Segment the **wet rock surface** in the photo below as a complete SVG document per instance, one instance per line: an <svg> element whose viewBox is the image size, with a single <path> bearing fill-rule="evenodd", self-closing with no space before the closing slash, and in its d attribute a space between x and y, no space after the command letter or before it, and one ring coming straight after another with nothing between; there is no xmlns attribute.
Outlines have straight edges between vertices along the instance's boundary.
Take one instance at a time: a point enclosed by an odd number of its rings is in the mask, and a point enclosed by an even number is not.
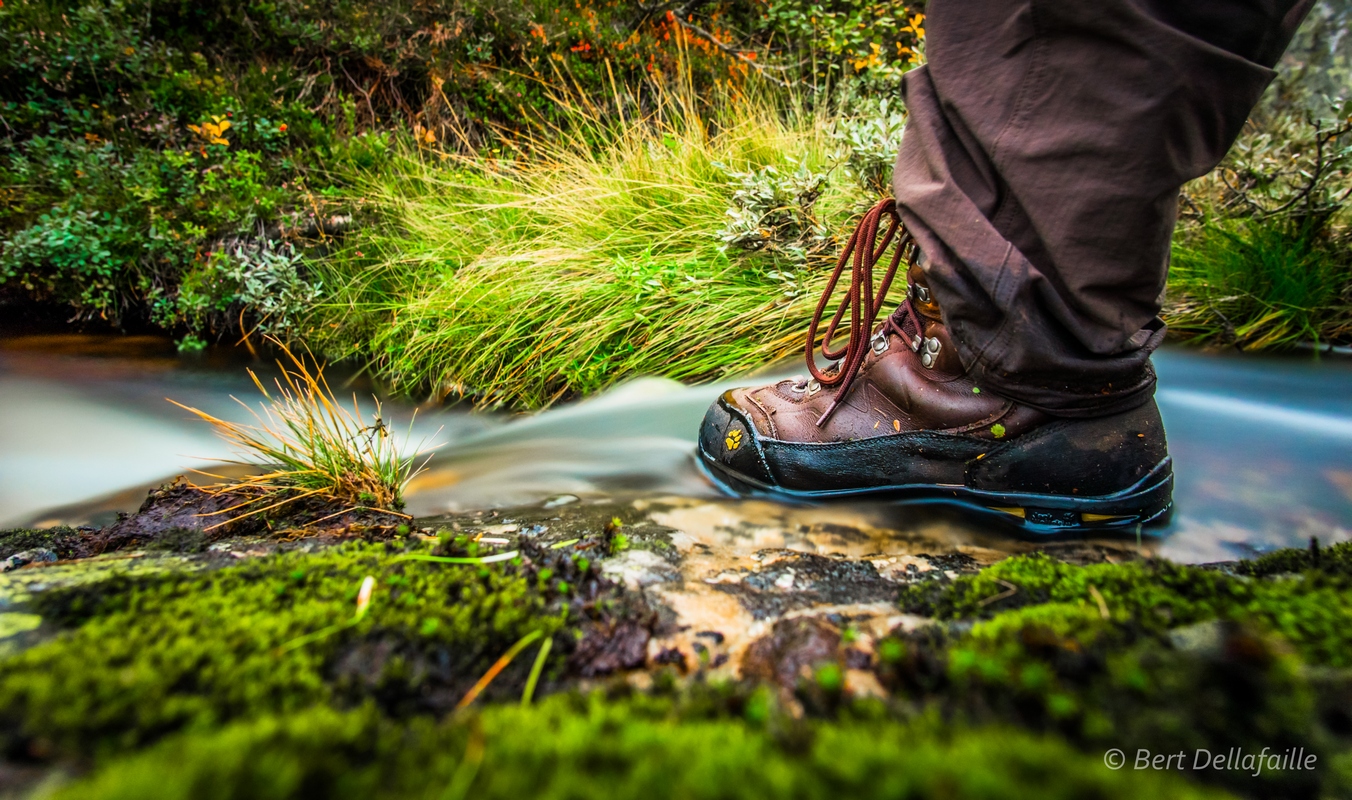
<svg viewBox="0 0 1352 800"><path fill-rule="evenodd" d="M115 531L0 532L17 566L0 575L0 657L52 653L79 633L130 605L156 617L121 659L131 660L165 639L145 631L170 630L191 657L138 671L86 666L103 657L97 648L52 664L79 680L141 679L151 686L117 691L184 693L146 707L234 714L233 687L209 700L210 672L230 669L345 708L370 707L394 721L425 715L453 720L468 696L490 704L518 705L527 685L542 695L594 690L613 699L644 691L647 703L692 691L733 718L764 719L795 748L791 720L828 719L858 704L872 713L906 717L932 708L939 716L1059 734L1089 751L1134 742L1157 748L1183 729L1211 745L1254 738L1245 731L1278 730L1292 746L1317 747L1345 728L1351 654L1336 610L1352 563L1352 548L1282 552L1258 561L1194 568L1153 560L1149 539L1019 541L1001 533L956 536L942 525L906 524L892 508L787 507L763 502L643 496L568 496L528 506L449 514L390 525L350 519L335 527L234 528L210 536L178 524L193 506L191 496L170 487ZM377 626L346 616L368 577L376 589ZM292 626L252 657L235 651L274 624ZM220 607L192 608L192 592L223 592ZM155 615L155 603L186 603L190 635L177 628L179 605ZM155 674L171 663L214 665L163 678ZM138 621L124 616L106 634L120 643ZM121 549L76 552L70 545L117 540ZM213 629L252 613L231 638ZM51 715L37 710L25 725L41 731ZM40 745L31 737L6 745L17 752ZM142 725L142 710L125 710L127 726ZM1317 669L1292 668L1295 649ZM308 618L291 614L300 602L314 604ZM153 723L155 732L185 723L176 718ZM1225 618L1259 612L1267 623ZM102 727L78 734L96 743ZM46 663L28 680L46 681Z"/></svg>
<svg viewBox="0 0 1352 800"><path fill-rule="evenodd" d="M794 508L753 501L716 501L671 497L557 497L526 507L457 513L411 521L380 513L340 514L308 526L331 508L299 505L279 520L256 517L224 525L222 511L239 502L238 498L203 491L180 481L151 492L139 511L104 528L0 533L0 553L8 556L0 606L22 604L37 591L99 581L115 575L212 569L278 553L321 548L352 539L387 541L400 547L437 547L451 536L473 541L479 553L519 551L533 569L548 569L565 582L577 579L577 557L587 564L590 583L569 589L578 593L581 637L568 648L570 672L584 679L661 667L740 678L750 664L753 674L785 682L814 658L816 644L848 627L859 638L851 650L854 666L865 664L873 641L897 627L918 624L897 609L898 593L915 583L943 584L1030 545L995 535L988 540L952 541L939 533L891 528L887 510L872 514L819 507ZM411 669L437 673L436 660L393 651L387 643L367 642L344 657L336 671L357 684L395 658L410 659ZM1080 564L1141 557L1128 542L1053 542L1060 557ZM802 646L789 646L803 630L821 634Z"/></svg>
<svg viewBox="0 0 1352 800"><path fill-rule="evenodd" d="M743 659L742 672L746 677L773 682L785 689L793 690L800 682L812 682L816 670L827 664L840 664L843 660L840 650L841 632L836 626L815 617L799 617L777 621L767 635L755 641L748 649Z"/></svg>
<svg viewBox="0 0 1352 800"><path fill-rule="evenodd" d="M90 548L96 554L155 544L166 550L177 552L202 552L213 542L227 537L284 535L289 531L300 531L309 536L348 532L355 528L392 528L407 521L404 516L368 509L348 509L340 504L317 498L304 498L257 514L254 510L281 503L284 497L262 499L233 492L204 489L179 480L151 492L136 513L123 516L88 539Z"/></svg>
<svg viewBox="0 0 1352 800"><path fill-rule="evenodd" d="M782 616L788 611L816 606L895 601L898 590L896 584L883 578L871 562L788 551L780 554L761 554L762 567L758 570L721 575L716 586L719 590L736 596L756 620L763 620Z"/></svg>

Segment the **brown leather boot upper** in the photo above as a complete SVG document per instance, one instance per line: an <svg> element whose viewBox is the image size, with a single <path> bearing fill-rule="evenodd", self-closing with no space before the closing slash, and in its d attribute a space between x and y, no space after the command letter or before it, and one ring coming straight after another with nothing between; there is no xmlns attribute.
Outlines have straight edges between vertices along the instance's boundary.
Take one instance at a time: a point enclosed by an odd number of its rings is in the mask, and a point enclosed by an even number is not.
<svg viewBox="0 0 1352 800"><path fill-rule="evenodd" d="M995 440L1011 439L1047 421L1046 415L984 390L966 375L938 306L929 291L915 251L903 233L895 245L910 256L907 299L864 340L859 333L846 349L867 347L857 352L831 351L829 339L836 325L829 326L824 351L842 357L833 369L813 371L822 377L795 378L764 387L732 390L724 398L743 410L762 438L794 442L841 442L922 430L965 434ZM842 260L842 266L853 249L871 249L879 220L866 217ZM853 285L845 302L867 306L873 299L871 285ZM871 264L856 256L854 283L870 283ZM843 374L852 360L858 363L854 375ZM886 246L889 236L881 247L862 255L876 257ZM876 300L880 302L891 277L891 269ZM888 214L882 203L869 214ZM836 323L843 321L844 307L835 316Z"/></svg>
<svg viewBox="0 0 1352 800"><path fill-rule="evenodd" d="M1130 410L1094 418L1053 419L986 390L967 376L917 260L919 255L891 201L884 201L867 213L844 249L810 324L807 347L809 377L725 393L709 407L699 431L698 463L716 485L737 496L758 494L811 501L845 497L954 502L1014 521L1033 532L1052 532L1078 526L1122 527L1165 520L1172 507L1172 468L1160 416L1153 400ZM889 287L904 261L908 266L908 296L895 311L878 321ZM854 261L844 299L830 318L825 313L851 255ZM891 244L896 246L875 293L872 271ZM832 365L821 369L814 359L818 326L827 318L820 351ZM836 350L832 341L838 328L848 331L848 344Z"/></svg>

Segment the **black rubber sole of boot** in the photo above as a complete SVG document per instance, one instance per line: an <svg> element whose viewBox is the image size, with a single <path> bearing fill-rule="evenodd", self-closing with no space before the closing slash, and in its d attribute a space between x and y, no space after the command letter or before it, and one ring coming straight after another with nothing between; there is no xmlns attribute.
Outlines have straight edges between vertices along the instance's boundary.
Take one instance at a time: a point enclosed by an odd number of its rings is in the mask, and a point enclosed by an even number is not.
<svg viewBox="0 0 1352 800"><path fill-rule="evenodd" d="M907 503L945 503L982 515L1030 534L1051 535L1083 530L1121 530L1144 526L1158 526L1168 521L1172 512L1173 475L1171 458L1166 457L1133 486L1113 494L1087 497L978 490L959 485L921 484L870 487L863 489L816 491L789 490L764 484L729 470L700 448L694 457L701 472L720 490L732 497L753 497L800 503L817 503L846 500Z"/></svg>

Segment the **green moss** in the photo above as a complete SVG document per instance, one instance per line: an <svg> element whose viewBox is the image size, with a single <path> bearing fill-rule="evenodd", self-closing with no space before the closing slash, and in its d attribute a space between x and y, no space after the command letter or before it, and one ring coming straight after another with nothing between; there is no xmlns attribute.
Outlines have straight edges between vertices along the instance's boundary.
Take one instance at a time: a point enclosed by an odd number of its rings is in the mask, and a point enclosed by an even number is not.
<svg viewBox="0 0 1352 800"><path fill-rule="evenodd" d="M288 717L271 716L206 735L181 736L139 757L114 765L58 796L74 798L278 798L304 796L339 798L467 797L484 798L647 797L651 798L988 797L1103 798L1153 796L1186 797L1221 796L1198 788L1169 773L1106 770L1099 757L1078 753L1053 740L999 728L977 731L948 728L937 723L854 722L804 725L797 736L777 735L767 728L732 719L680 719L671 703L641 697L617 703L596 697L556 697L534 708L497 707L439 725L422 718L403 724L390 723L368 709L344 713L319 708Z"/></svg>
<svg viewBox="0 0 1352 800"><path fill-rule="evenodd" d="M1087 750L1143 748L1158 753L1304 747L1324 762L1347 750L1345 699L1352 688L1352 651L1345 633L1352 621L1352 587L1343 571L1345 549L1329 548L1320 555L1319 568L1279 579L1240 577L1225 571L1154 562L1073 566L1041 554L1012 558L955 582L911 588L901 599L906 609L959 622L885 640L878 646L883 682L914 701L975 722L995 722L1060 733ZM1329 790L1340 780L1333 771L1323 775L1287 771L1255 779L1216 771L1202 778L1244 793L1287 797ZM1259 574L1286 573L1314 563L1290 551L1238 570Z"/></svg>
<svg viewBox="0 0 1352 800"><path fill-rule="evenodd" d="M1157 634L1175 627L1215 619L1249 622L1281 635L1311 663L1339 667L1352 666L1352 643L1345 634L1352 626L1352 585L1340 571L1315 570L1295 580L1253 580L1216 570L1158 562L1072 566L1040 553L1007 559L974 576L964 576L947 586L927 585L910 588L901 600L907 610L944 619L987 617L1014 609L1048 603L1063 603L1085 612L1070 612L1067 624L1076 625L1100 615L1099 598L1115 625ZM1328 548L1326 562L1340 570L1347 561L1347 548ZM1284 565L1294 558L1285 551L1270 557Z"/></svg>
<svg viewBox="0 0 1352 800"><path fill-rule="evenodd" d="M134 747L178 728L215 725L230 719L304 708L318 703L343 704L374 697L387 712L398 714L448 708L514 642L535 629L551 636L562 629L569 614L567 600L524 568L494 564L493 568L398 560L401 551L381 545L354 543L317 554L279 555L207 574L117 579L40 595L33 605L52 623L76 627L7 661L0 679L0 713L13 735L68 754ZM519 694L529 663L515 664L495 681L490 694ZM366 615L351 625L358 587L367 574L376 578L376 592ZM288 649L287 644L337 624L331 635Z"/></svg>
<svg viewBox="0 0 1352 800"><path fill-rule="evenodd" d="M616 535L614 524L581 551L524 545L522 564L464 565L406 560L405 544L352 543L316 553L272 556L210 573L115 576L34 594L27 604L61 634L5 661L0 674L0 730L8 731L5 750L96 768L87 781L66 788L69 797L502 797L1021 796L1105 797L1199 793L1175 773L1104 769L1106 748L1159 753L1302 747L1330 769L1250 776L1212 771L1191 778L1255 796L1333 796L1346 789L1351 671L1336 667L1349 592L1333 558L1295 578L1248 578L1222 571L1151 563L1073 567L1039 555L1015 558L904 601L955 621L884 639L875 648L878 678L894 693L888 702L850 702L842 689L852 678L837 668L821 670L804 690L836 698L828 704L800 695L810 719L794 719L767 688L748 683L694 684L674 693L671 673L657 673L652 694L610 683L610 695L555 695L528 709L517 706L535 651L529 648L491 685L480 712L448 713L495 659L532 630L554 636L546 681L556 692L582 652L603 652L588 637L588 614L623 615L627 596L597 583L594 561ZM370 574L378 586L367 614L353 621L358 585ZM434 553L466 557L476 545L447 534Z"/></svg>
<svg viewBox="0 0 1352 800"><path fill-rule="evenodd" d="M1255 577L1265 577L1288 573L1296 573L1315 570L1321 573L1352 576L1352 542L1344 542L1328 547L1320 547L1317 540L1312 540L1310 549L1289 548L1276 551L1252 560L1238 562L1234 570L1239 574Z"/></svg>
<svg viewBox="0 0 1352 800"><path fill-rule="evenodd" d="M28 550L45 549L54 551L60 558L67 559L86 554L82 535L80 531L74 528L62 526L44 529L13 529L0 531L0 559Z"/></svg>

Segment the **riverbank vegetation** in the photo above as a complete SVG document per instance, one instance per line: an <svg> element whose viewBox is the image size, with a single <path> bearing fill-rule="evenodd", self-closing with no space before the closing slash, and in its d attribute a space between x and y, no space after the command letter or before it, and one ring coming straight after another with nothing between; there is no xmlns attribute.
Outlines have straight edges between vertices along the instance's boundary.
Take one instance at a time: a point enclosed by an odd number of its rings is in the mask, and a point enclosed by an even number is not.
<svg viewBox="0 0 1352 800"><path fill-rule="evenodd" d="M84 323L169 330L184 350L266 334L362 365L400 390L531 409L647 372L696 381L738 372L795 351L823 272L857 212L885 190L905 113L898 101L898 77L923 59L924 17L919 5L740 0L686 4L503 4L495 0L371 3L348 0L192 8L163 0L13 1L0 8L0 297L8 308L40 302ZM1346 93L1346 2L1326 0L1307 22L1278 83L1221 169L1186 190L1166 314L1180 337L1246 348L1347 340L1352 333L1347 205L1352 154L1348 107L1322 98Z"/></svg>

